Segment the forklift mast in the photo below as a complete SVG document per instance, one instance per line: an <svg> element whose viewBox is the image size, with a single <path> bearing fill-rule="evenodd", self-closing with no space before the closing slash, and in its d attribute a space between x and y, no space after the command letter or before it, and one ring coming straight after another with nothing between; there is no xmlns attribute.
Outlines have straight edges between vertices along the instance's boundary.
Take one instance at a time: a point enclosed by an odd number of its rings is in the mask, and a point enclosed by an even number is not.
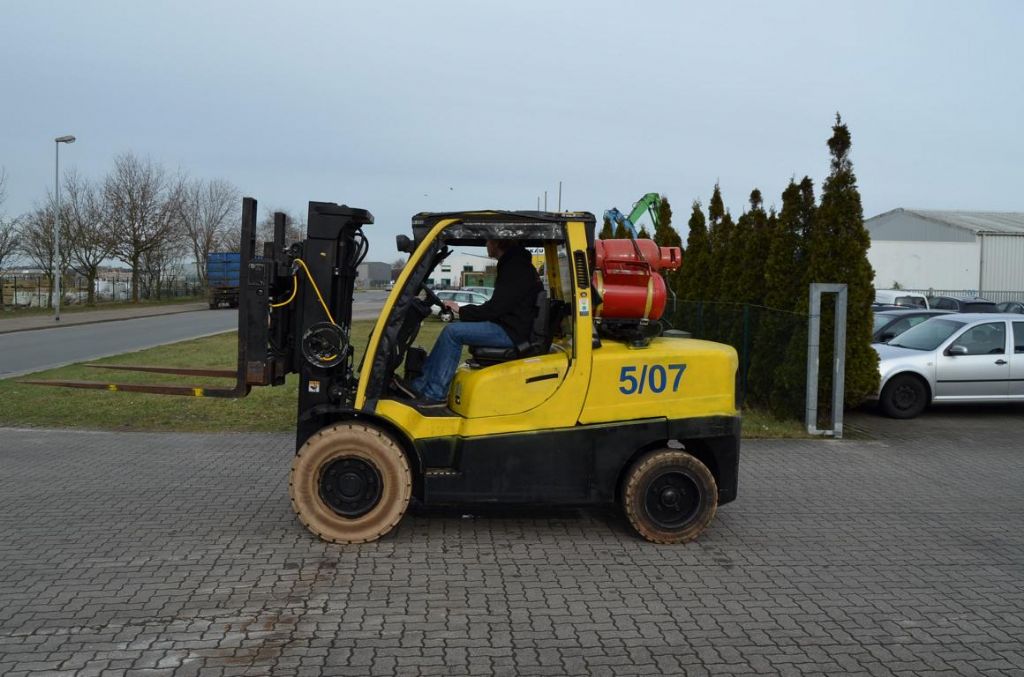
<svg viewBox="0 0 1024 677"><path fill-rule="evenodd" d="M257 252L256 222L257 200L245 197L242 206L237 366L235 370L125 365L88 365L97 368L203 377L235 378L232 387L112 383L84 381L27 380L23 382L43 385L203 397L237 398L247 396L253 386L282 386L289 373L300 374L298 409L301 432L313 412L351 407L357 383L352 370L352 349L348 341L352 319L352 301L358 267L369 248L361 227L374 223L373 215L366 210L322 202L309 202L306 240L285 246L285 214L275 213L273 240L263 244L263 252Z"/></svg>

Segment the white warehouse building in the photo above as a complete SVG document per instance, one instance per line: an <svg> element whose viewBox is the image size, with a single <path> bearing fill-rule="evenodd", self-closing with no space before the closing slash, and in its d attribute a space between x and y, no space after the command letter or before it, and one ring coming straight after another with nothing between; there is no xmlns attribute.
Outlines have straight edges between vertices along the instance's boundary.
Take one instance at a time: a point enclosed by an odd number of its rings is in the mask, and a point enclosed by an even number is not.
<svg viewBox="0 0 1024 677"><path fill-rule="evenodd" d="M868 258L875 271L875 288L891 288L896 284L905 289L933 290L955 290L989 297L993 300L1005 300L1000 292L1024 292L1024 213L1011 212L938 211L899 208L867 219L864 224L872 239Z"/></svg>

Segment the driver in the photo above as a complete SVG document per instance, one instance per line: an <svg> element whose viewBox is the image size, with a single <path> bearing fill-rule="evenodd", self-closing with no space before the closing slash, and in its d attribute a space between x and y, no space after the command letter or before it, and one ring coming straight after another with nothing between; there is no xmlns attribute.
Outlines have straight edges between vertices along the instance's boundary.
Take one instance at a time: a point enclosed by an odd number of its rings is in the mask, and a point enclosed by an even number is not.
<svg viewBox="0 0 1024 677"><path fill-rule="evenodd" d="M463 346L506 348L528 341L534 319L536 297L543 287L529 251L512 240L486 240L487 255L498 260L494 292L491 299L480 305L466 305L459 309L459 321L445 326L425 362L422 375L410 384L414 396L433 404L446 404L449 388L460 360Z"/></svg>

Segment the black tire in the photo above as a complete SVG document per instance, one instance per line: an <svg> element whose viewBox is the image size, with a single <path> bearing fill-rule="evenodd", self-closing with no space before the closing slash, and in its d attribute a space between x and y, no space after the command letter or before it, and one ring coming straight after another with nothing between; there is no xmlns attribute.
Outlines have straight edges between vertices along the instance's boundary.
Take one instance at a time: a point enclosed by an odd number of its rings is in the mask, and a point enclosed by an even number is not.
<svg viewBox="0 0 1024 677"><path fill-rule="evenodd" d="M695 457L683 451L665 449L647 453L636 461L626 476L622 500L627 519L641 537L655 543L684 543L694 540L712 520L717 509L718 497L717 485L709 469Z"/></svg>
<svg viewBox="0 0 1024 677"><path fill-rule="evenodd" d="M445 308L440 311L439 317L441 321L447 323L452 322L455 318L453 311L451 309Z"/></svg>
<svg viewBox="0 0 1024 677"><path fill-rule="evenodd" d="M289 485L289 491L293 508L303 524L323 540L338 543L359 543L373 541L390 532L402 518L410 500L413 477L406 456L395 440L381 430L359 422L345 422L326 427L315 434L303 445L293 461Z"/></svg>
<svg viewBox="0 0 1024 677"><path fill-rule="evenodd" d="M899 419L908 419L918 416L925 410L929 403L928 390L925 384L919 377L909 374L899 374L889 380L882 392L879 400L882 411L888 416Z"/></svg>

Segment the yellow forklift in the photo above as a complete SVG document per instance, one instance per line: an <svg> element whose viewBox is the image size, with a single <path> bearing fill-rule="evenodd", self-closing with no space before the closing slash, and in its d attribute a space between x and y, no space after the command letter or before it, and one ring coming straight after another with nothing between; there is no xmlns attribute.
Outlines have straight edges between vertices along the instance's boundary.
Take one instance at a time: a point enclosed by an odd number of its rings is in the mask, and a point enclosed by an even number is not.
<svg viewBox="0 0 1024 677"><path fill-rule="evenodd" d="M332 203L310 202L306 239L285 244L283 215L276 215L274 240L256 251L256 200L243 199L238 365L230 371L135 367L141 371L236 377L235 387L224 389L82 382L47 382L51 385L214 397L242 397L254 386L282 385L287 374L298 373L298 424L289 488L292 504L301 522L321 539L339 543L369 542L386 534L399 523L412 497L427 505L508 504L577 506L620 503L630 523L643 538L663 544L692 541L711 522L718 506L737 498L740 422L735 395L736 352L729 346L689 338L662 325L666 291L659 269L679 267L679 248L659 247L649 240L594 241L594 215L585 212L481 211L414 215L411 236L398 235L397 247L410 257L381 311L360 364L356 366L349 338L355 274L369 247L362 229L374 222L370 212ZM431 406L403 394L397 376L410 380L419 374L427 351L415 345L420 326L441 303L426 282L454 247L483 247L487 239L511 240L543 254L542 282L531 339L509 349L476 348L454 376L446 407Z"/></svg>

